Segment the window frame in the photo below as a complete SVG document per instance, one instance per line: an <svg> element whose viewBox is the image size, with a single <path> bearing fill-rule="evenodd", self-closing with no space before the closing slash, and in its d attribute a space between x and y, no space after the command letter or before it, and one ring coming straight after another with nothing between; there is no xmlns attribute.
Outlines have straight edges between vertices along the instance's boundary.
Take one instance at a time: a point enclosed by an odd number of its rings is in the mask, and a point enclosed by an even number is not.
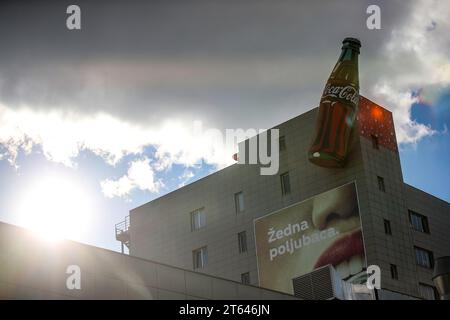
<svg viewBox="0 0 450 320"><path fill-rule="evenodd" d="M291 194L291 190L290 179L289 171L287 171L281 174L280 175L281 191L283 196L285 196ZM288 179L287 183L288 187L288 190L286 190L285 182L284 177L287 177Z"/></svg>
<svg viewBox="0 0 450 320"><path fill-rule="evenodd" d="M202 246L204 247L201 247L192 251L193 261L193 269L195 270L200 269L204 269L207 265L208 261L208 257L207 246ZM201 258L201 262L202 263L198 264L199 260L198 259L197 254L201 254L199 255Z"/></svg>
<svg viewBox="0 0 450 320"><path fill-rule="evenodd" d="M243 272L245 273L241 273L241 283L245 285L250 285L251 281L250 283L251 279L250 276L250 272ZM245 280L247 281L244 281Z"/></svg>
<svg viewBox="0 0 450 320"><path fill-rule="evenodd" d="M287 148L286 141L286 137L287 136L283 135L279 137L279 152L282 152L286 150Z"/></svg>
<svg viewBox="0 0 450 320"><path fill-rule="evenodd" d="M207 221L205 209L206 208L203 207L199 208L190 212L191 232L194 232L202 229L206 227ZM199 216L199 220L197 221L196 217L197 214ZM205 218L201 219L201 217L202 216ZM198 228L196 223L197 222L198 222ZM203 225L202 223L203 221Z"/></svg>
<svg viewBox="0 0 450 320"><path fill-rule="evenodd" d="M239 254L242 254L248 252L247 237L246 230L242 231L237 234L238 240L238 248Z"/></svg>
<svg viewBox="0 0 450 320"><path fill-rule="evenodd" d="M419 283L419 293L422 299L423 298L425 300L430 300L423 296L422 293L421 287L423 288L427 288L431 290L432 290L433 294L433 298L432 300L438 300L439 295L438 294L436 289L437 288L431 285L420 282Z"/></svg>
<svg viewBox="0 0 450 320"><path fill-rule="evenodd" d="M412 229L419 232L427 234L430 234L430 229L428 219L428 217L424 215L418 213L408 208L408 212L410 224ZM420 223L421 228L416 228L416 224L412 221L414 221L413 217L419 219Z"/></svg>
<svg viewBox="0 0 450 320"><path fill-rule="evenodd" d="M416 264L417 265L421 267L429 269L433 269L434 267L434 255L432 251L422 248L423 247L414 246L414 249ZM423 258L426 256L426 261L427 259L428 263L421 263L425 261ZM424 255L420 254L423 253Z"/></svg>
<svg viewBox="0 0 450 320"><path fill-rule="evenodd" d="M390 267L391 279L398 280L399 278L398 274L398 270L397 265L394 264L390 264Z"/></svg>
<svg viewBox="0 0 450 320"><path fill-rule="evenodd" d="M244 212L245 210L245 204L244 195L243 191L240 191L234 194L235 208L235 212L236 214L240 214ZM241 197L242 199L238 198ZM241 209L242 206L242 211Z"/></svg>
<svg viewBox="0 0 450 320"><path fill-rule="evenodd" d="M385 179L382 177L377 175L377 180L379 192L380 191L385 193L386 192Z"/></svg>
<svg viewBox="0 0 450 320"><path fill-rule="evenodd" d="M386 235L392 235L392 230L390 220L386 219L383 219L384 225L384 230Z"/></svg>

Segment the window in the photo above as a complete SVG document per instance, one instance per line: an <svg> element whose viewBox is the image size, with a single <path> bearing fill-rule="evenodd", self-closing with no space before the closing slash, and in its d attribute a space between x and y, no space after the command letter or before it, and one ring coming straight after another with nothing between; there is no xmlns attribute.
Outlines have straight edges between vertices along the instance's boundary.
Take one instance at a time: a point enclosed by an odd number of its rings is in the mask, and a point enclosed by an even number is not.
<svg viewBox="0 0 450 320"><path fill-rule="evenodd" d="M428 221L427 217L417 213L411 210L409 210L409 216L411 225L414 230L425 233L430 233Z"/></svg>
<svg viewBox="0 0 450 320"><path fill-rule="evenodd" d="M285 195L290 194L291 190L290 185L289 173L287 172L280 175L281 183L282 195Z"/></svg>
<svg viewBox="0 0 450 320"><path fill-rule="evenodd" d="M419 293L422 298L428 300L436 300L436 291L434 287L426 284L420 283L419 284Z"/></svg>
<svg viewBox="0 0 450 320"><path fill-rule="evenodd" d="M391 276L392 279L396 279L396 280L398 279L398 275L397 266L393 264L390 264L390 268Z"/></svg>
<svg viewBox="0 0 450 320"><path fill-rule="evenodd" d="M193 263L194 269L200 269L206 267L207 263L207 246L203 247L193 251Z"/></svg>
<svg viewBox="0 0 450 320"><path fill-rule="evenodd" d="M378 150L379 148L379 144L378 137L374 135L371 135L372 145L373 148Z"/></svg>
<svg viewBox="0 0 450 320"><path fill-rule="evenodd" d="M384 179L383 177L377 176L378 186L380 191L385 192L385 188Z"/></svg>
<svg viewBox="0 0 450 320"><path fill-rule="evenodd" d="M279 151L281 152L285 150L286 150L286 145L285 136L280 136L279 139Z"/></svg>
<svg viewBox="0 0 450 320"><path fill-rule="evenodd" d="M236 213L240 213L244 211L245 208L244 203L244 199L243 192L239 192L235 194L235 207Z"/></svg>
<svg viewBox="0 0 450 320"><path fill-rule="evenodd" d="M238 234L238 243L239 253L242 253L247 252L247 240L246 233L247 232L243 231L239 233Z"/></svg>
<svg viewBox="0 0 450 320"><path fill-rule="evenodd" d="M422 248L416 247L414 247L415 251L416 261L417 265L427 268L433 268L434 264L433 253L430 251Z"/></svg>
<svg viewBox="0 0 450 320"><path fill-rule="evenodd" d="M389 220L384 219L384 226L385 234L390 235L392 235L391 227L390 222Z"/></svg>
<svg viewBox="0 0 450 320"><path fill-rule="evenodd" d="M204 212L204 208L201 208L191 212L191 231L194 231L202 228L206 226L206 213Z"/></svg>
<svg viewBox="0 0 450 320"><path fill-rule="evenodd" d="M249 285L250 283L250 273L248 272L244 273L242 273L241 276L241 283L244 284Z"/></svg>

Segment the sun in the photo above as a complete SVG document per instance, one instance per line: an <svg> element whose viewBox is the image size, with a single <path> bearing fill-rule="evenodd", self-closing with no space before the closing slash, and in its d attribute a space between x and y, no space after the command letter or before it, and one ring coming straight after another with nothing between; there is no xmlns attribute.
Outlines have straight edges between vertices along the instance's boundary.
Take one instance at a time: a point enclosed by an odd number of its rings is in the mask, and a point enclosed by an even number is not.
<svg viewBox="0 0 450 320"><path fill-rule="evenodd" d="M84 190L83 186L69 177L66 177L62 176L48 176L40 178L29 184L27 188L19 199L17 211L20 225L37 233L44 238L48 240L54 241L62 239L81 240L82 236L88 231L90 225L92 214L92 205L90 197Z"/></svg>

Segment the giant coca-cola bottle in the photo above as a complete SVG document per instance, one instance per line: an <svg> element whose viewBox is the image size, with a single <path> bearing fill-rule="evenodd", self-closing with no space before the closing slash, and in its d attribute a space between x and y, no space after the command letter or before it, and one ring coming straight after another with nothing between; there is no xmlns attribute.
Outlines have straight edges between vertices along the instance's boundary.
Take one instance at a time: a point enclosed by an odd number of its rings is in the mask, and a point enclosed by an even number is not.
<svg viewBox="0 0 450 320"><path fill-rule="evenodd" d="M317 121L313 141L308 153L308 157L311 162L320 166L327 167L342 167L345 163L349 147L351 132L354 125L359 99L358 55L359 55L361 44L359 40L354 38L346 38L343 42L342 52L327 82L321 98Z"/></svg>

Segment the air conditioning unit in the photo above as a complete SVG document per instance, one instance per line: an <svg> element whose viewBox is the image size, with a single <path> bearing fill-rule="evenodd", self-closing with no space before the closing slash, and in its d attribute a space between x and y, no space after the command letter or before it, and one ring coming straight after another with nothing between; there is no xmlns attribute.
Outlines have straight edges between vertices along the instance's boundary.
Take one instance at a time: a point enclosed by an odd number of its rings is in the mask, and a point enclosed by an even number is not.
<svg viewBox="0 0 450 320"><path fill-rule="evenodd" d="M298 298L306 300L329 300L333 299L346 300L375 300L375 295L374 291L369 289L365 284L354 284L343 281L332 265L328 265L317 269L307 274L297 277L292 280L293 284L294 294Z"/></svg>

